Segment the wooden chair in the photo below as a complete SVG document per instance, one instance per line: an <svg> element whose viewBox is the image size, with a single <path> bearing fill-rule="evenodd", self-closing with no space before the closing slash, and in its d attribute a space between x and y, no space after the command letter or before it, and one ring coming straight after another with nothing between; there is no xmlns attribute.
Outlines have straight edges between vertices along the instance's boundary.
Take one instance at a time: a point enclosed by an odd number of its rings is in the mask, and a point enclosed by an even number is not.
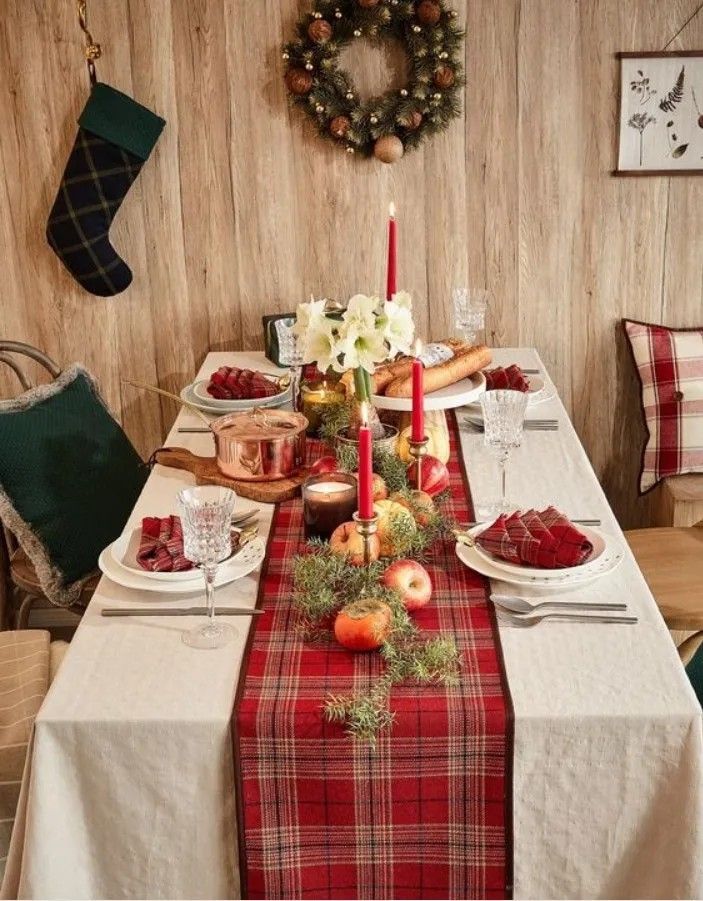
<svg viewBox="0 0 703 901"><path fill-rule="evenodd" d="M35 570L30 560L19 545L15 537L4 524L0 524L0 627L4 628L27 629L30 613L33 608L49 609L54 607L44 594ZM5 364L14 372L24 392L34 386L15 356L26 357L40 364L55 379L62 372L55 362L36 348L21 342L0 340L0 364ZM97 571L89 579L78 603L69 609L80 616L97 586L99 575Z"/></svg>
<svg viewBox="0 0 703 901"><path fill-rule="evenodd" d="M674 636L682 661L687 664L703 642L703 520L694 526L686 528L672 527L642 529L626 532L625 536L656 600L666 624L671 631L682 635Z"/></svg>

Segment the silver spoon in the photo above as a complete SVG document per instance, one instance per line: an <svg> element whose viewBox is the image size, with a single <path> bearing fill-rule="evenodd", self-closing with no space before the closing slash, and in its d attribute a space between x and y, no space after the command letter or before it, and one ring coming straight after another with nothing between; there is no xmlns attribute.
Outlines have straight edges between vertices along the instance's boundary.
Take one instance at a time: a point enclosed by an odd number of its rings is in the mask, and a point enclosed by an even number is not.
<svg viewBox="0 0 703 901"><path fill-rule="evenodd" d="M612 602L594 603L585 602L581 603L574 603L566 601L552 601L548 600L533 604L527 599L517 596L492 594L490 598L495 605L503 610L519 615L529 614L546 608L567 609L574 609L578 612L583 610L596 611L623 611L627 609L627 605L623 603Z"/></svg>

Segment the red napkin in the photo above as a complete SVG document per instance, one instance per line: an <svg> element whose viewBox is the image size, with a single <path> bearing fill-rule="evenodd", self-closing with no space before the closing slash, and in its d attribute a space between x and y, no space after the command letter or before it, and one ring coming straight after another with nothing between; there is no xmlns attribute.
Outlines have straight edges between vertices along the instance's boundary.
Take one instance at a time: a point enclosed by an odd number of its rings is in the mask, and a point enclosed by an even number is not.
<svg viewBox="0 0 703 901"><path fill-rule="evenodd" d="M140 543L137 555L137 561L142 568L154 572L175 572L188 570L193 568L193 563L185 558L183 550L183 538L181 522L179 517L171 515L163 518L155 517L146 517L142 519L142 527Z"/></svg>
<svg viewBox="0 0 703 901"><path fill-rule="evenodd" d="M565 568L580 565L588 559L593 549L592 543L562 514L552 506L542 511L529 510L525 513L503 514L476 539L478 544L489 553L507 561L544 569Z"/></svg>
<svg viewBox="0 0 703 901"><path fill-rule="evenodd" d="M207 390L210 395L218 399L258 399L273 396L281 392L279 386L272 380L261 373L245 369L223 366L211 374Z"/></svg>
<svg viewBox="0 0 703 901"><path fill-rule="evenodd" d="M506 368L498 367L484 372L486 379L486 390L506 389L517 390L526 393L529 389L529 382L518 365L514 364Z"/></svg>

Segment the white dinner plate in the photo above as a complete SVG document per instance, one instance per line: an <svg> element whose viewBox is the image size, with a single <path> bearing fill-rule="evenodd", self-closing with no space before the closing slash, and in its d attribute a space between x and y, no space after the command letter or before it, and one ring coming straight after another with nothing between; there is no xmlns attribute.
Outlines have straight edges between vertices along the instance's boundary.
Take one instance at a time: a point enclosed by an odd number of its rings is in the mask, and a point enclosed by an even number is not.
<svg viewBox="0 0 703 901"><path fill-rule="evenodd" d="M194 383L191 387L193 396L198 400L225 412L249 409L253 407L277 407L290 398L290 386L277 394L268 397L253 399L218 399L211 396L206 390L210 379L205 379Z"/></svg>
<svg viewBox="0 0 703 901"><path fill-rule="evenodd" d="M102 551L99 560L99 569L114 582L124 587L137 590L173 594L192 593L204 590L202 573L197 572L201 582L194 579L170 581L161 581L150 578L154 574L141 573L129 570L116 562L119 552L113 557L111 544ZM265 542L260 538L255 538L244 546L241 551L219 566L215 582L216 587L230 583L247 575L256 569L264 559L265 551Z"/></svg>
<svg viewBox="0 0 703 901"><path fill-rule="evenodd" d="M530 386L528 393L528 407L530 407L551 399L555 396L553 389L547 386L540 376L526 376L529 382ZM480 403L476 401L466 405L471 414L479 417L479 421L482 422L482 411Z"/></svg>
<svg viewBox="0 0 703 901"><path fill-rule="evenodd" d="M589 558L582 564L566 568L549 570L514 563L497 557L479 545L476 545L476 552L498 569L503 570L520 578L528 579L535 575L544 580L551 581L559 579L567 572L574 576L586 575L590 568L598 566L599 562L608 551L608 537L600 531L590 527L579 527L579 531L593 543L593 551ZM471 530L472 536L477 537L491 525L486 523Z"/></svg>
<svg viewBox="0 0 703 901"><path fill-rule="evenodd" d="M568 570L560 572L560 578L551 580L538 577L522 578L499 568L478 553L476 548L457 542L455 550L458 557L467 567L491 579L518 586L534 588L545 594L579 589L614 571L623 559L623 554L619 552L609 552L600 559L598 565L576 576Z"/></svg>
<svg viewBox="0 0 703 901"><path fill-rule="evenodd" d="M450 409L464 406L473 402L485 391L485 375L479 371L470 376L442 389L426 394L424 398L424 407L427 411ZM387 397L383 395L373 395L370 400L376 408L399 411L412 411L412 398Z"/></svg>
<svg viewBox="0 0 703 901"><path fill-rule="evenodd" d="M230 412L234 412L261 407L278 407L290 400L290 388L280 394L270 398L242 400L218 401L212 397L207 401L200 398L194 393L194 385L187 385L180 393L181 398L204 412L220 416Z"/></svg>

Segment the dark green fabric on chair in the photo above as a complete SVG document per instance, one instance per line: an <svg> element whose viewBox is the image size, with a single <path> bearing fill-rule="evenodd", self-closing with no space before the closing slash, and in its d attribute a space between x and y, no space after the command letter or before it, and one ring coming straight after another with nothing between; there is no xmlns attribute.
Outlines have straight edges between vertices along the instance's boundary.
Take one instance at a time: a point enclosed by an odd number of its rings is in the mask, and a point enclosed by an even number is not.
<svg viewBox="0 0 703 901"><path fill-rule="evenodd" d="M703 645L701 645L686 667L686 672L697 696L699 702L703 707Z"/></svg>
<svg viewBox="0 0 703 901"><path fill-rule="evenodd" d="M0 515L31 559L49 600L65 605L73 602L80 592L80 580L96 568L100 552L120 534L146 480L148 471L122 429L106 408L90 375L78 365L64 372L53 384L32 390L13 401L0 402Z"/></svg>

